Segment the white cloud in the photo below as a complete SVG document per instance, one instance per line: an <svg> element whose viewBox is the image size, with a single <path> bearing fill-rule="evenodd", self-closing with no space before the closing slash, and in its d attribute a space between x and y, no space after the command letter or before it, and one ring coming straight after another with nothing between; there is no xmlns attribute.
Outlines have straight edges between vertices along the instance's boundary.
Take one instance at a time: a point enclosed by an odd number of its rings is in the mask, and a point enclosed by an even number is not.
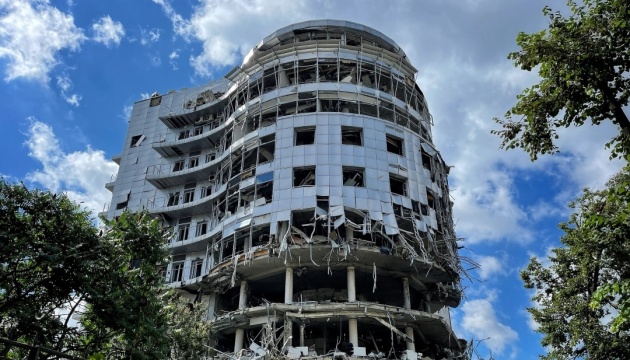
<svg viewBox="0 0 630 360"><path fill-rule="evenodd" d="M116 21L112 20L110 16L108 15L103 17L93 24L92 27L94 34L93 39L94 41L102 43L108 47L115 45L119 45L122 39L125 34L124 28L121 22Z"/></svg>
<svg viewBox="0 0 630 360"><path fill-rule="evenodd" d="M141 29L141 36L140 43L143 45L147 45L151 43L154 43L158 41L160 37L160 29L155 28L149 30Z"/></svg>
<svg viewBox="0 0 630 360"><path fill-rule="evenodd" d="M58 52L65 49L75 51L79 50L81 44L86 38L81 29L75 26L73 15L61 12L46 1L8 0L0 0L0 58L9 59L5 72L5 81L11 81L18 78L39 81L45 83L49 80L48 73L59 63Z"/></svg>
<svg viewBox="0 0 630 360"><path fill-rule="evenodd" d="M479 268L478 272L481 280L485 280L489 279L492 275L497 274L504 272L504 266L501 260L495 257L491 256L475 256L475 261L479 264Z"/></svg>
<svg viewBox="0 0 630 360"><path fill-rule="evenodd" d="M28 173L26 179L49 189L54 192L64 191L73 200L90 210L95 214L103 209L104 204L110 201L112 195L104 186L117 171L119 167L114 162L106 159L103 151L93 149L88 146L84 151L78 151L67 153L63 151L58 139L50 126L34 118L30 118L31 122L28 131L28 137L24 144L28 147L30 157L40 162L43 168Z"/></svg>
<svg viewBox="0 0 630 360"><path fill-rule="evenodd" d="M82 98L79 94L69 94L72 87L72 83L68 75L64 73L64 74L60 75L56 77L57 85L61 92L61 94L64 100L71 105L78 107L80 102Z"/></svg>
<svg viewBox="0 0 630 360"><path fill-rule="evenodd" d="M265 1L261 0L248 1L240 0L227 3L215 0L203 0L191 18L186 20L174 11L168 0L152 0L157 4L161 5L167 16L171 19L176 33L188 40L193 39L203 42L203 51L198 55L190 57L190 61L197 74L208 77L211 73L210 67L216 65L233 65L242 60L243 56L251 49L256 42L261 40L261 34L275 30L276 24L286 24L316 16L314 11L307 11L308 6L313 5L303 1L269 0ZM319 7L314 4L313 9Z"/></svg>
<svg viewBox="0 0 630 360"><path fill-rule="evenodd" d="M513 346L518 339L518 335L511 327L500 322L492 305L493 297L484 299L477 299L466 301L461 307L462 317L459 325L464 334L472 337L476 340L488 339L482 343L491 350L495 356L503 354L506 348ZM459 334L460 338L463 335Z"/></svg>
<svg viewBox="0 0 630 360"><path fill-rule="evenodd" d="M169 63L172 67L173 70L177 70L179 69L177 61L176 61L179 57L179 49L176 49L169 54Z"/></svg>

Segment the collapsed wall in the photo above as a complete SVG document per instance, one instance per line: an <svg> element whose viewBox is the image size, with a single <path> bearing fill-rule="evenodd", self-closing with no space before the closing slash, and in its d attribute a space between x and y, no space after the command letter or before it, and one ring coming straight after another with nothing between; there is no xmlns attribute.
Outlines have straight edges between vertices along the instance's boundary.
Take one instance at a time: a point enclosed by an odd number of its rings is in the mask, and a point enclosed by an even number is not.
<svg viewBox="0 0 630 360"><path fill-rule="evenodd" d="M113 159L121 165L118 174L105 186L113 192L112 205L103 210L111 219L126 208L136 211L146 209L174 232L169 245L173 261L161 265L166 285L207 304L214 331L211 344L216 356L261 358L341 356L401 358L462 358L467 342L458 339L452 330L448 308L458 306L462 294L459 275L463 273L457 251L447 177L449 169L431 141L432 120L424 96L414 79L416 71L398 45L378 31L351 22L327 20L300 23L280 29L257 45L240 65L222 79L202 87L158 94L134 104L124 151Z"/></svg>

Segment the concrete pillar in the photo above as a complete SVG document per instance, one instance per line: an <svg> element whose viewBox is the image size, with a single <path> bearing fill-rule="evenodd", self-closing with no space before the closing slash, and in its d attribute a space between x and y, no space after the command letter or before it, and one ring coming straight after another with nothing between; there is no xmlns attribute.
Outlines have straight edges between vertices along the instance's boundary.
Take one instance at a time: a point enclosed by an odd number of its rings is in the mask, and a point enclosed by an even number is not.
<svg viewBox="0 0 630 360"><path fill-rule="evenodd" d="M282 241L282 240L288 231L288 222L286 221L281 221L283 222L278 222L277 233L277 239L279 245Z"/></svg>
<svg viewBox="0 0 630 360"><path fill-rule="evenodd" d="M412 327L408 326L406 327L405 328L405 332L406 334L410 339L415 341L414 338L414 332ZM407 347L407 350L410 350L415 351L415 344L416 343L407 341L406 343Z"/></svg>
<svg viewBox="0 0 630 360"><path fill-rule="evenodd" d="M235 353L239 351L243 348L244 336L244 329L238 328L235 333L235 338L234 351Z"/></svg>
<svg viewBox="0 0 630 360"><path fill-rule="evenodd" d="M243 280L240 285L239 304L239 309L243 310L247 308L247 281Z"/></svg>
<svg viewBox="0 0 630 360"><path fill-rule="evenodd" d="M299 333L299 345L300 347L304 347L305 345L305 324L301 324L300 326Z"/></svg>
<svg viewBox="0 0 630 360"><path fill-rule="evenodd" d="M355 271L354 267L348 267L347 270L347 284L348 302L355 302L356 300L356 294L355 275Z"/></svg>
<svg viewBox="0 0 630 360"><path fill-rule="evenodd" d="M208 301L207 319L212 321L215 317L215 309L218 295L216 291L212 291L209 296Z"/></svg>
<svg viewBox="0 0 630 360"><path fill-rule="evenodd" d="M425 294L424 299L425 300L423 303L423 311L430 313L430 311L431 313L429 304L430 298L431 300L429 293Z"/></svg>
<svg viewBox="0 0 630 360"><path fill-rule="evenodd" d="M293 294L293 269L291 268L286 268L285 285L285 304L292 304Z"/></svg>
<svg viewBox="0 0 630 360"><path fill-rule="evenodd" d="M285 318L284 324L283 335L283 343L282 345L286 347L293 346L292 331L292 326L293 324L290 318Z"/></svg>
<svg viewBox="0 0 630 360"><path fill-rule="evenodd" d="M349 241L353 239L353 237L354 229L351 227L346 225L345 228L346 237L346 241Z"/></svg>
<svg viewBox="0 0 630 360"><path fill-rule="evenodd" d="M410 295L409 282L408 278L404 277L403 279L402 277L403 290L404 308L409 310L410 309L411 309Z"/></svg>
<svg viewBox="0 0 630 360"><path fill-rule="evenodd" d="M352 343L354 347L358 347L358 322L356 318L352 318L348 320L349 332L349 342L351 342Z"/></svg>

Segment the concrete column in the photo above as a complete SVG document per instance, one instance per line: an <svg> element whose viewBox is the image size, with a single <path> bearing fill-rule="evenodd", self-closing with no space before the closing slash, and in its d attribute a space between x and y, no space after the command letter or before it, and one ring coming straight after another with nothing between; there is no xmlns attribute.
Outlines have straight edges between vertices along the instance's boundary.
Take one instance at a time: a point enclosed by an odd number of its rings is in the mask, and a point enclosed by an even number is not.
<svg viewBox="0 0 630 360"><path fill-rule="evenodd" d="M293 269L291 268L286 268L285 285L285 304L292 304L293 292Z"/></svg>
<svg viewBox="0 0 630 360"><path fill-rule="evenodd" d="M408 278L404 277L403 279L402 277L403 290L404 308L407 309L411 309L409 283Z"/></svg>
<svg viewBox="0 0 630 360"><path fill-rule="evenodd" d="M348 302L355 302L356 300L356 294L355 275L355 271L354 267L348 267L347 270L347 284Z"/></svg>
<svg viewBox="0 0 630 360"><path fill-rule="evenodd" d="M429 304L430 298L430 296L427 292L427 294L425 294L424 299L425 300L423 304L423 311L430 313L430 311L431 313Z"/></svg>
<svg viewBox="0 0 630 360"><path fill-rule="evenodd" d="M238 328L235 333L235 338L234 351L235 353L239 351L243 348L244 336L244 329Z"/></svg>
<svg viewBox="0 0 630 360"><path fill-rule="evenodd" d="M283 343L282 345L287 347L292 346L293 346L292 331L292 326L293 324L290 318L285 318L284 324L283 335Z"/></svg>
<svg viewBox="0 0 630 360"><path fill-rule="evenodd" d="M239 309L243 310L247 308L247 281L243 280L240 285L239 304Z"/></svg>
<svg viewBox="0 0 630 360"><path fill-rule="evenodd" d="M353 237L354 229L351 227L346 225L345 228L346 237L346 241L348 241L352 239Z"/></svg>
<svg viewBox="0 0 630 360"><path fill-rule="evenodd" d="M412 327L408 326L406 327L405 328L405 332L407 336L411 339L415 341L414 338L414 332ZM406 344L407 346L407 350L410 350L415 351L415 344L416 343L407 341Z"/></svg>
<svg viewBox="0 0 630 360"><path fill-rule="evenodd" d="M286 221L281 221L283 222L278 222L277 232L277 236L276 236L278 244L280 244L281 243L283 238L286 234L288 231L288 222Z"/></svg>
<svg viewBox="0 0 630 360"><path fill-rule="evenodd" d="M300 347L304 347L305 345L305 325L303 324L300 325L299 334L299 345Z"/></svg>
<svg viewBox="0 0 630 360"><path fill-rule="evenodd" d="M349 332L349 342L351 342L352 343L354 347L358 347L358 322L356 318L353 318L348 320Z"/></svg>
<svg viewBox="0 0 630 360"><path fill-rule="evenodd" d="M212 291L209 296L208 302L207 319L212 321L215 317L215 309L218 295L216 291Z"/></svg>

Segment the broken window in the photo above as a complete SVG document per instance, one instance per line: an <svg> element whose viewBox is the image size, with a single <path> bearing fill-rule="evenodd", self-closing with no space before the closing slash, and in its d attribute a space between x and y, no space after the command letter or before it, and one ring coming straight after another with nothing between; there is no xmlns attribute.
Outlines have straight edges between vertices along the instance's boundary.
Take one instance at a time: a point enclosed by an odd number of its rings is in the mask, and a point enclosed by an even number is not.
<svg viewBox="0 0 630 360"><path fill-rule="evenodd" d="M389 177L390 183L390 190L392 193L401 195L406 196L407 194L406 183L406 179L395 175L390 173Z"/></svg>
<svg viewBox="0 0 630 360"><path fill-rule="evenodd" d="M140 146L140 145L145 138L145 136L143 135L135 135L137 136L133 136L131 139L130 147L136 147Z"/></svg>
<svg viewBox="0 0 630 360"><path fill-rule="evenodd" d="M431 209L435 209L435 198L432 192L431 192L427 190L427 195L428 205Z"/></svg>
<svg viewBox="0 0 630 360"><path fill-rule="evenodd" d="M201 135L203 132L203 126L196 126L193 130L193 136Z"/></svg>
<svg viewBox="0 0 630 360"><path fill-rule="evenodd" d="M344 186L348 186L365 187L364 180L364 169L360 168L346 167L342 167L343 183Z"/></svg>
<svg viewBox="0 0 630 360"><path fill-rule="evenodd" d="M191 168L197 167L199 164L199 156L200 152L198 151L194 152L191 152L188 162L188 167Z"/></svg>
<svg viewBox="0 0 630 360"><path fill-rule="evenodd" d="M177 262L179 263L174 263L172 264L171 275L171 282L175 282L182 281L183 275L184 262Z"/></svg>
<svg viewBox="0 0 630 360"><path fill-rule="evenodd" d="M260 164L275 160L274 159L275 147L275 133L261 138L260 141L261 145L259 146L259 150L258 157L259 155L258 164Z"/></svg>
<svg viewBox="0 0 630 360"><path fill-rule="evenodd" d="M128 199L127 201L121 202L116 205L116 210L124 209L127 208L128 204Z"/></svg>
<svg viewBox="0 0 630 360"><path fill-rule="evenodd" d="M193 279L202 275L203 261L200 259L196 259L198 260L193 261L191 265L190 279Z"/></svg>
<svg viewBox="0 0 630 360"><path fill-rule="evenodd" d="M403 140L399 138L392 135L387 134L386 137L387 147L387 151L399 155L403 156Z"/></svg>
<svg viewBox="0 0 630 360"><path fill-rule="evenodd" d="M178 227L178 241L182 241L188 239L190 227L190 224L180 224Z"/></svg>
<svg viewBox="0 0 630 360"><path fill-rule="evenodd" d="M178 225L178 236L177 241L182 241L188 239L189 235L190 226L191 218L189 217L187 218L183 218L179 220Z"/></svg>
<svg viewBox="0 0 630 360"><path fill-rule="evenodd" d="M179 201L180 193L178 192L173 192L175 193L170 193L169 196L167 206L171 206L178 205Z"/></svg>
<svg viewBox="0 0 630 360"><path fill-rule="evenodd" d="M196 237L201 236L206 234L207 230L207 221L203 221L205 222L198 222L196 226L196 230L195 235Z"/></svg>
<svg viewBox="0 0 630 360"><path fill-rule="evenodd" d="M190 130L183 130L185 131L181 131L178 136L178 140L180 140L188 138L190 135Z"/></svg>
<svg viewBox="0 0 630 360"><path fill-rule="evenodd" d="M316 171L315 165L311 167L307 167L295 168L293 170L293 187L308 186L315 186L315 169Z"/></svg>
<svg viewBox="0 0 630 360"><path fill-rule="evenodd" d="M342 140L342 144L349 145L363 146L362 137L362 129L360 128L342 126L341 131Z"/></svg>
<svg viewBox="0 0 630 360"><path fill-rule="evenodd" d="M431 159L430 155L423 150L421 151L422 157L422 164L425 169L431 170Z"/></svg>
<svg viewBox="0 0 630 360"><path fill-rule="evenodd" d="M215 160L216 158L216 154L214 153L209 153L211 154L207 154L205 160L206 163L209 163Z"/></svg>
<svg viewBox="0 0 630 360"><path fill-rule="evenodd" d="M179 160L175 162L173 168L173 172L175 172L180 171L184 169L184 160Z"/></svg>
<svg viewBox="0 0 630 360"><path fill-rule="evenodd" d="M195 190L194 188L190 189L186 189L184 192L183 197L183 203L188 203L193 201L194 200L194 196Z"/></svg>
<svg viewBox="0 0 630 360"><path fill-rule="evenodd" d="M162 96L160 96L154 95L156 96L152 96L150 102L150 107L152 107L160 105L161 103Z"/></svg>
<svg viewBox="0 0 630 360"><path fill-rule="evenodd" d="M295 146L314 144L315 142L315 127L304 127L300 128L295 128Z"/></svg>

